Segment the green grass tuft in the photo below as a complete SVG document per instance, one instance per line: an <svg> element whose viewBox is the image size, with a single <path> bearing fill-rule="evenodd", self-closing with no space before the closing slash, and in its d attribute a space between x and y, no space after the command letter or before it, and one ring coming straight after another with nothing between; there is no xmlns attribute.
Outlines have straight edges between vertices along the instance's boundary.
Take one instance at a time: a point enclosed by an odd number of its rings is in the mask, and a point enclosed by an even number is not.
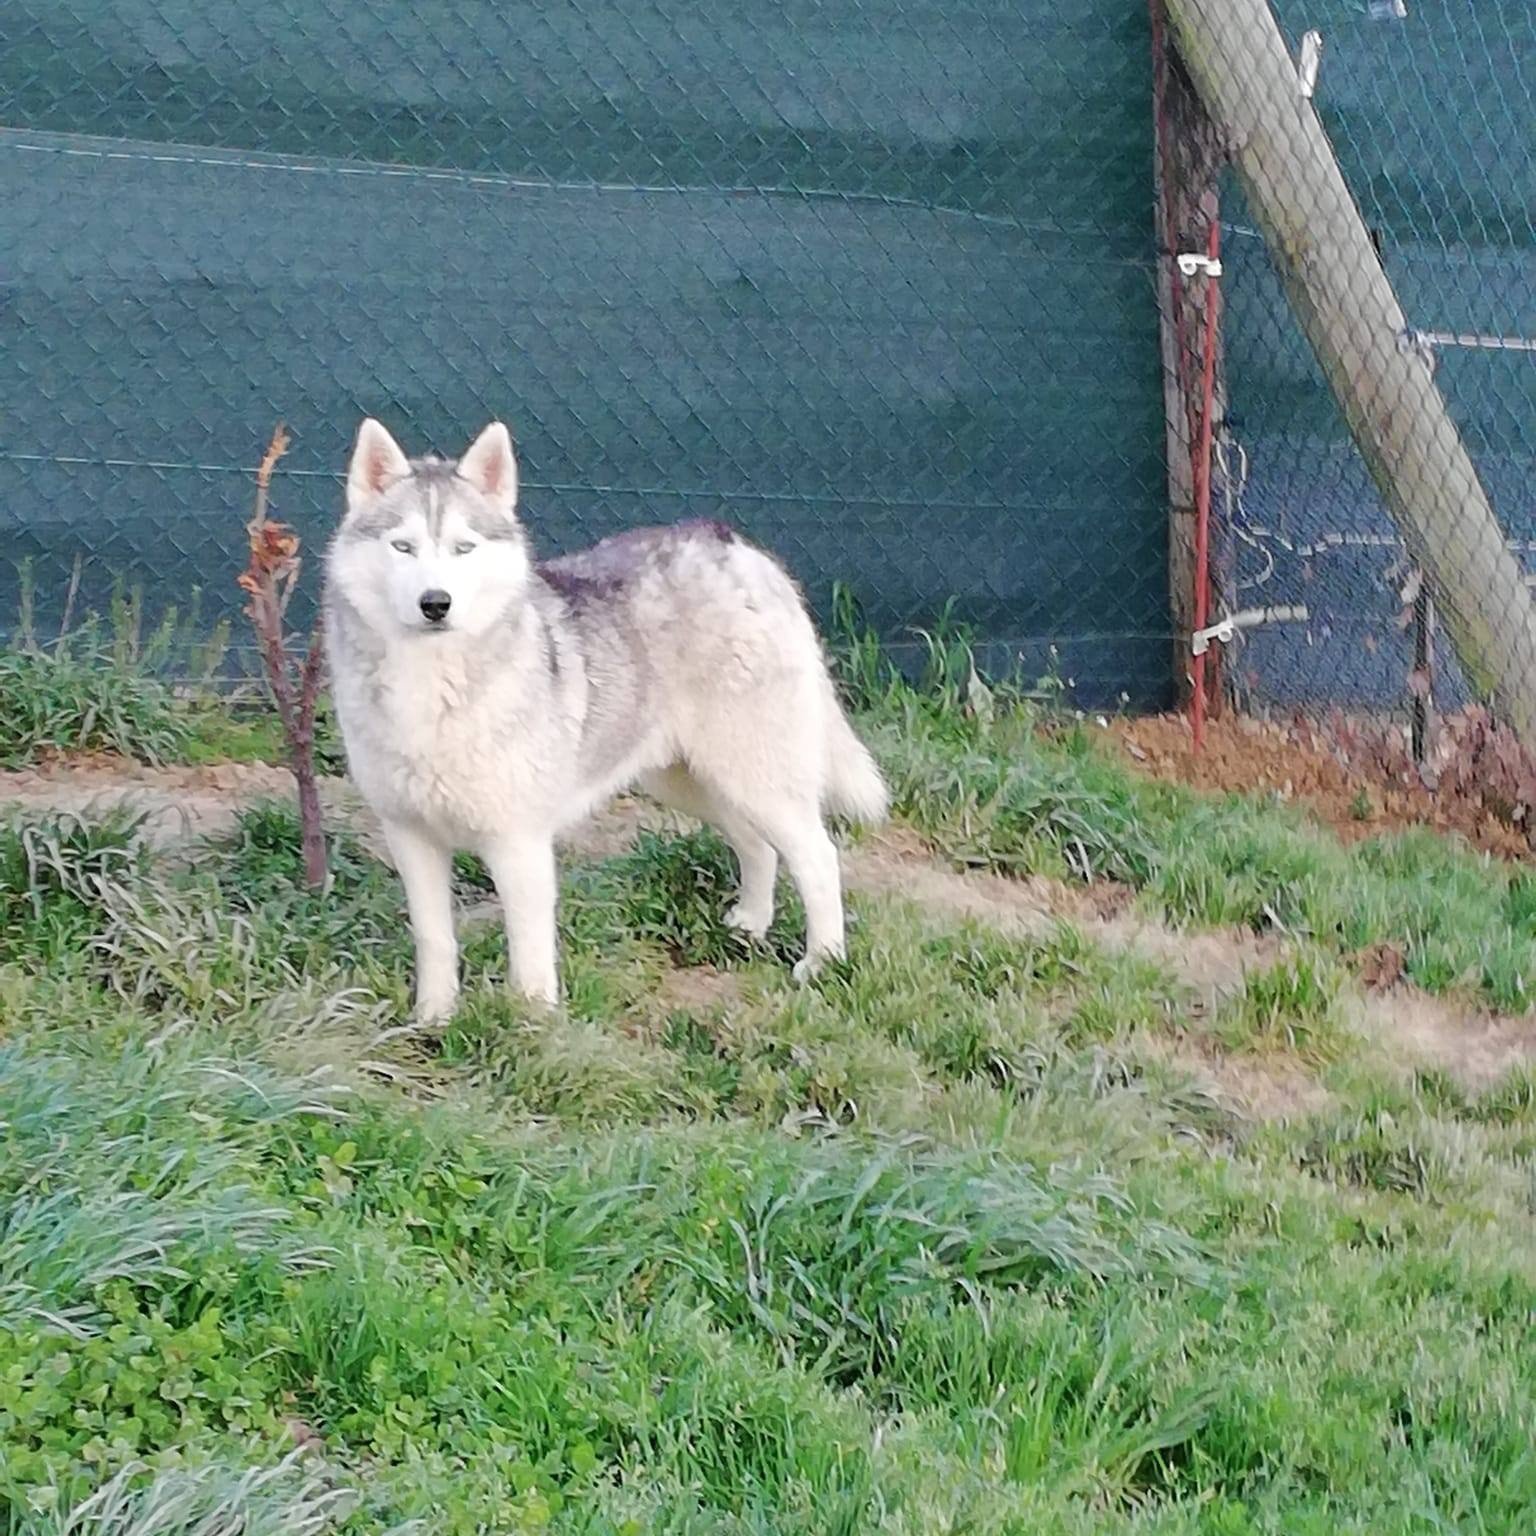
<svg viewBox="0 0 1536 1536"><path fill-rule="evenodd" d="M119 882L143 871L146 862L137 838L141 819L120 811L96 818L60 812L36 817L12 816L0 822L0 961L21 960L46 967L87 946L102 920L107 893Z"/></svg>
<svg viewBox="0 0 1536 1536"><path fill-rule="evenodd" d="M138 666L117 664L108 654L92 651L77 640L48 650L0 650L0 767L15 768L35 761L46 752L60 753L106 751L151 764L177 760L189 738L188 729L169 688Z"/></svg>
<svg viewBox="0 0 1536 1536"><path fill-rule="evenodd" d="M1285 1050L1317 1063L1339 1055L1347 1032L1342 1018L1341 991L1347 982L1336 964L1315 951L1297 950L1266 967L1247 973L1241 991L1222 1003L1214 1023L1214 1034L1227 1048L1237 1050Z"/></svg>
<svg viewBox="0 0 1536 1536"><path fill-rule="evenodd" d="M661 945L679 965L738 966L754 953L773 955L781 963L791 962L804 948L804 912L789 882L781 879L775 920L765 941L759 945L725 923L725 915L735 898L737 875L734 858L723 840L712 830L704 829L681 836L641 830L632 848L612 864L618 921L637 938Z"/></svg>

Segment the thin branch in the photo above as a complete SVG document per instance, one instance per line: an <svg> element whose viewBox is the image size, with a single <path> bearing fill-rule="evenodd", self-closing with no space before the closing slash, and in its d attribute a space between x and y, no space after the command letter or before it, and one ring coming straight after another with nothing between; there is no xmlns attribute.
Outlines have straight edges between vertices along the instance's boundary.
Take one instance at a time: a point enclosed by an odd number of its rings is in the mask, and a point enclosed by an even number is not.
<svg viewBox="0 0 1536 1536"><path fill-rule="evenodd" d="M298 791L306 882L315 889L325 884L326 856L314 762L313 726L323 668L323 650L319 628L312 633L308 651L297 672L297 691L283 623L301 568L299 535L288 525L268 518L271 476L291 442L282 424L278 424L256 473L256 493L252 516L247 525L248 563L237 582L249 597L245 610L256 634L267 682L281 722Z"/></svg>

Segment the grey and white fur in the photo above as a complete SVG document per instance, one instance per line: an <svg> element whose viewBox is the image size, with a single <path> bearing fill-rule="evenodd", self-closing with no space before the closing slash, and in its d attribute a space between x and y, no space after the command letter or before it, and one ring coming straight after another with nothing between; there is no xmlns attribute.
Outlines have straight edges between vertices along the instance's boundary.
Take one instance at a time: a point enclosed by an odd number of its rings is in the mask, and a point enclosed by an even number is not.
<svg viewBox="0 0 1536 1536"><path fill-rule="evenodd" d="M416 1017L430 1023L452 1013L460 985L449 876L453 852L469 848L484 857L504 907L513 984L531 999L557 1003L555 838L616 793L633 786L720 829L740 862L740 887L728 921L759 937L771 922L780 857L799 888L807 915L806 949L797 977L844 950L844 920L838 854L823 821L828 810L867 822L884 816L886 785L838 702L814 627L798 588L775 560L721 523L699 522L622 533L573 556L537 562L517 512L517 468L510 436L499 422L486 427L460 461L409 460L379 422L363 421L349 468L344 518L328 550L324 616L334 698L352 778L379 817L405 891L416 955Z"/></svg>

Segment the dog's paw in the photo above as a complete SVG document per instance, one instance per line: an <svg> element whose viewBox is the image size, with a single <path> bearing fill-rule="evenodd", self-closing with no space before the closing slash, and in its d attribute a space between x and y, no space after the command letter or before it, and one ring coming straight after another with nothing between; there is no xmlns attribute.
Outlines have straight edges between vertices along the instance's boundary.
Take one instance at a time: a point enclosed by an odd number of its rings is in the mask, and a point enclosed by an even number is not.
<svg viewBox="0 0 1536 1536"><path fill-rule="evenodd" d="M765 939L770 925L771 916L745 909L739 901L731 907L724 917L727 926L751 939L760 941Z"/></svg>
<svg viewBox="0 0 1536 1536"><path fill-rule="evenodd" d="M805 983L821 975L830 967L836 967L844 961L844 951L840 948L836 950L826 949L808 953L792 968L792 978L799 983Z"/></svg>
<svg viewBox="0 0 1536 1536"><path fill-rule="evenodd" d="M538 980L529 984L509 983L508 994L516 1004L534 1014L558 1014L562 1008L562 1000L558 984L553 981Z"/></svg>
<svg viewBox="0 0 1536 1536"><path fill-rule="evenodd" d="M457 995L418 1000L411 1016L412 1028L426 1032L439 1032L446 1028L455 1014L458 1003Z"/></svg>

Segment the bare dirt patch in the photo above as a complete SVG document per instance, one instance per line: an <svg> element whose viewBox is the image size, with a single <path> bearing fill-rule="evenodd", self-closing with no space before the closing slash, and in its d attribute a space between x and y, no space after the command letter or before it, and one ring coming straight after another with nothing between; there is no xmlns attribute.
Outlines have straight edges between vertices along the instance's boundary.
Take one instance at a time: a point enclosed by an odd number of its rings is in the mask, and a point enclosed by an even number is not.
<svg viewBox="0 0 1536 1536"><path fill-rule="evenodd" d="M1409 827L1423 827L1459 835L1476 846L1504 858L1529 857L1530 847L1523 828L1510 822L1506 805L1496 805L1462 776L1450 774L1437 792L1425 787L1390 728L1341 721L1331 725L1299 721L1284 724L1231 715L1209 722L1203 751L1196 755L1188 719L1180 714L1110 721L1104 733L1130 767L1160 780L1216 792L1268 793L1303 807L1348 841ZM1446 740L1460 740L1448 729Z"/></svg>
<svg viewBox="0 0 1536 1536"><path fill-rule="evenodd" d="M105 754L55 762L39 768L0 772L0 808L81 813L123 809L144 816L142 834L151 844L162 845L228 830L241 806L262 798L291 792L293 779L285 769L263 764L225 764L152 768Z"/></svg>
<svg viewBox="0 0 1536 1536"><path fill-rule="evenodd" d="M1354 1026L1402 1066L1439 1068L1468 1090L1482 1091L1515 1069L1536 1060L1536 1019L1503 1015L1424 994L1407 987L1397 987L1386 993L1367 993L1354 1002Z"/></svg>
<svg viewBox="0 0 1536 1536"><path fill-rule="evenodd" d="M1135 952L1159 964L1186 994L1185 1007L1192 1022L1213 1012L1225 997L1240 991L1249 972L1273 963L1284 950L1282 940L1235 929L1196 933L1178 932L1137 912L1129 888L1115 885L1076 887L1038 877L1019 879L988 873L959 873L934 860L909 828L895 826L844 852L844 871L851 889L904 898L934 911L973 919L1008 933L1039 937L1063 919L1104 948ZM1283 1119L1313 1112L1327 1104L1329 1094L1300 1064L1273 1057L1246 1057L1225 1052L1194 1030L1176 1036L1144 1039L1144 1046L1188 1075L1198 1087L1246 1118Z"/></svg>
<svg viewBox="0 0 1536 1536"><path fill-rule="evenodd" d="M842 851L844 877L851 888L878 895L894 896L954 916L972 918L1010 933L1044 934L1061 913L1052 906L1051 881L1015 879L984 872L962 874L935 860L915 833L900 824L890 824Z"/></svg>
<svg viewBox="0 0 1536 1536"><path fill-rule="evenodd" d="M907 828L893 827L844 852L845 878L853 889L901 897L930 909L980 921L1008 932L1037 935L1066 920L1090 938L1111 949L1133 949L1158 962L1207 1007L1242 985L1249 971L1270 964L1284 949L1280 940L1237 929L1182 933L1137 912L1126 887L1076 887L1040 877L1016 878L983 872L960 873L935 860Z"/></svg>
<svg viewBox="0 0 1536 1536"><path fill-rule="evenodd" d="M665 973L657 990L657 1002L663 1011L673 1010L692 1013L712 1013L740 1002L742 993L739 978L733 974L708 965L676 968Z"/></svg>
<svg viewBox="0 0 1536 1536"><path fill-rule="evenodd" d="M653 804L627 796L622 796L596 812L585 821L562 836L562 845L569 852L583 858L598 859L614 857L628 850L642 830L659 830L681 824L681 819L674 813Z"/></svg>
<svg viewBox="0 0 1536 1536"><path fill-rule="evenodd" d="M1227 1108L1247 1120L1284 1121L1297 1119L1322 1112L1332 1101L1332 1095L1302 1064L1279 1057L1235 1054L1221 1050L1204 1038L1187 1035L1174 1037L1144 1036L1141 1047L1189 1076L1196 1087Z"/></svg>

